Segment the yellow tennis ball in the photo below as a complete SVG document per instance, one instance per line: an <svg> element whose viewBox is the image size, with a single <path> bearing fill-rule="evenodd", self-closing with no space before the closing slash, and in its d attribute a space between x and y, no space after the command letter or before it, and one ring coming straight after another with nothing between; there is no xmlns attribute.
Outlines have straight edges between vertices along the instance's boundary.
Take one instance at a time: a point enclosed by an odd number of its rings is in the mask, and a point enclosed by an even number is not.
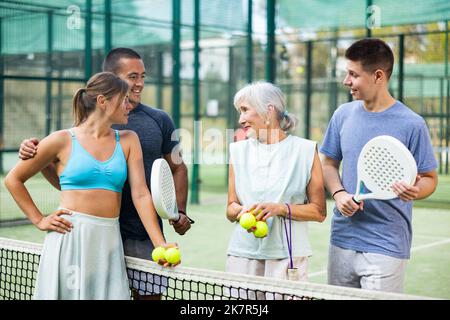
<svg viewBox="0 0 450 320"><path fill-rule="evenodd" d="M239 222L242 227L247 230L255 226L256 222L256 220L255 216L251 213L244 213L240 218Z"/></svg>
<svg viewBox="0 0 450 320"><path fill-rule="evenodd" d="M165 253L166 249L163 247L156 247L152 252L152 257L153 261L157 262L161 259L165 259Z"/></svg>
<svg viewBox="0 0 450 320"><path fill-rule="evenodd" d="M254 233L255 237L260 238L264 237L267 235L268 231L268 226L266 222L264 221L257 221L255 227Z"/></svg>
<svg viewBox="0 0 450 320"><path fill-rule="evenodd" d="M174 247L168 248L165 252L164 256L166 261L172 264L175 264L179 262L181 257L180 255L180 251L176 248Z"/></svg>

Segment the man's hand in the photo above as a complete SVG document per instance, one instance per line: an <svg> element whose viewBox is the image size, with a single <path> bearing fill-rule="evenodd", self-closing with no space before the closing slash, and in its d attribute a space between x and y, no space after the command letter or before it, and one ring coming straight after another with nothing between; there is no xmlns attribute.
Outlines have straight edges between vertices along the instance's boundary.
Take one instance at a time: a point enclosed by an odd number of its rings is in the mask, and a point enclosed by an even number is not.
<svg viewBox="0 0 450 320"><path fill-rule="evenodd" d="M179 213L179 218L177 221L169 220L169 223L173 226L175 230L178 234L183 235L191 228L191 224L189 219L185 214L181 213Z"/></svg>
<svg viewBox="0 0 450 320"><path fill-rule="evenodd" d="M35 157L37 152L39 141L37 138L32 138L28 139L24 139L20 145L19 153L18 157L22 160L30 159ZM56 189L61 190L61 187L59 183L59 178L56 171L55 163L50 163L48 166L41 170L41 172L44 176Z"/></svg>
<svg viewBox="0 0 450 320"><path fill-rule="evenodd" d="M26 160L34 157L37 151L37 145L39 144L39 140L36 138L29 138L31 139L27 139L23 140L20 146L19 154L19 158L23 160Z"/></svg>
<svg viewBox="0 0 450 320"><path fill-rule="evenodd" d="M336 202L336 206L341 213L345 216L348 217L352 216L355 212L359 210L363 210L364 203L362 200L359 205L355 203L353 199L352 200L353 195L346 192L338 192L334 197Z"/></svg>
<svg viewBox="0 0 450 320"><path fill-rule="evenodd" d="M394 192L401 200L406 201L411 201L417 199L419 195L420 189L417 185L421 178L421 176L417 175L414 185L410 185L408 184L403 181L397 182L392 186L392 188Z"/></svg>

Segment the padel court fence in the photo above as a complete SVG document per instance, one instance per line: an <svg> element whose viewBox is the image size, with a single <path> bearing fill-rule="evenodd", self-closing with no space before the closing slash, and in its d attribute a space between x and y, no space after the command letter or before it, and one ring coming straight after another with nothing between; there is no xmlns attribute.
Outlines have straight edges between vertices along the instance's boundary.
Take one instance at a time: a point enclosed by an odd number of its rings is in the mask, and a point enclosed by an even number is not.
<svg viewBox="0 0 450 320"><path fill-rule="evenodd" d="M51 132L72 126L71 103L73 94L92 74L101 70L101 64L106 52L115 47L132 47L140 53L147 68L146 85L142 99L144 103L163 109L171 115L177 127L191 133L191 144L182 141L184 157L192 159L197 152L206 152L209 147L207 129L217 129L225 134L226 128L237 128L237 114L232 104L234 93L247 82L265 79L277 83L285 93L287 109L300 119L296 134L321 142L330 117L337 107L351 98L342 84L345 64L344 51L354 40L369 36L382 38L392 47L395 57L395 68L389 84L392 94L424 117L428 125L440 174L449 174L450 105L449 38L450 3L445 0L432 0L412 5L406 0L393 2L385 0L360 1L344 0L332 4L328 1L284 0L229 0L116 1L104 0L5 0L0 3L0 178L17 162L17 151L22 140L29 137L42 138ZM201 203L201 191L219 190L226 191L227 175L226 165L220 160L213 164L219 169L212 180L203 172L208 170L202 162L189 165L191 203ZM23 217L4 187L0 183L0 221L16 217ZM37 182L29 182L37 187L33 192L40 203L53 209L54 201L48 188ZM226 159L227 145L226 140L214 151ZM194 135L194 121L201 121L203 132ZM444 196L440 201L450 206L450 198Z"/></svg>

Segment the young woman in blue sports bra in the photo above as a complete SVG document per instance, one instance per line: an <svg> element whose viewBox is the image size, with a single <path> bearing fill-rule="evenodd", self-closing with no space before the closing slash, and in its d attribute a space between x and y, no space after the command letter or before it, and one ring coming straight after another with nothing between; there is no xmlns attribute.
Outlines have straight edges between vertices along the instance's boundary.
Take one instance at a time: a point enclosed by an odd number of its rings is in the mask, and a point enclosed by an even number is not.
<svg viewBox="0 0 450 320"><path fill-rule="evenodd" d="M48 231L41 256L34 297L36 299L130 299L130 293L118 220L123 185L128 176L132 192L133 201L141 219L155 247L159 246L170 247L176 244L167 244L160 229L150 193L146 184L140 143L136 133L127 130L119 131L111 129L111 124L126 124L129 110L127 96L128 84L112 73L103 72L95 75L88 81L86 88L79 89L73 98L73 109L75 124L73 128L54 132L42 140L39 145L39 151L34 158L19 161L5 178L5 184L19 206L35 226L44 231ZM60 207L53 213L46 216L37 208L24 183L53 161L60 180L53 183L60 186Z"/></svg>

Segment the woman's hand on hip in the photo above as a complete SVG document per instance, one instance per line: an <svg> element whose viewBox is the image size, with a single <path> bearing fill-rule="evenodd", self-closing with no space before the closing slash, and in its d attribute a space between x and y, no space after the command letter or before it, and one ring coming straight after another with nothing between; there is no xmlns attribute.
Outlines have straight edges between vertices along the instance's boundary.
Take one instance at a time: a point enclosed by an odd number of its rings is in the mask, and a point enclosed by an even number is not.
<svg viewBox="0 0 450 320"><path fill-rule="evenodd" d="M69 221L61 217L63 215L72 215L72 213L65 209L58 209L53 213L47 216L42 218L36 225L40 230L45 231L55 231L64 234L71 231L74 225Z"/></svg>

